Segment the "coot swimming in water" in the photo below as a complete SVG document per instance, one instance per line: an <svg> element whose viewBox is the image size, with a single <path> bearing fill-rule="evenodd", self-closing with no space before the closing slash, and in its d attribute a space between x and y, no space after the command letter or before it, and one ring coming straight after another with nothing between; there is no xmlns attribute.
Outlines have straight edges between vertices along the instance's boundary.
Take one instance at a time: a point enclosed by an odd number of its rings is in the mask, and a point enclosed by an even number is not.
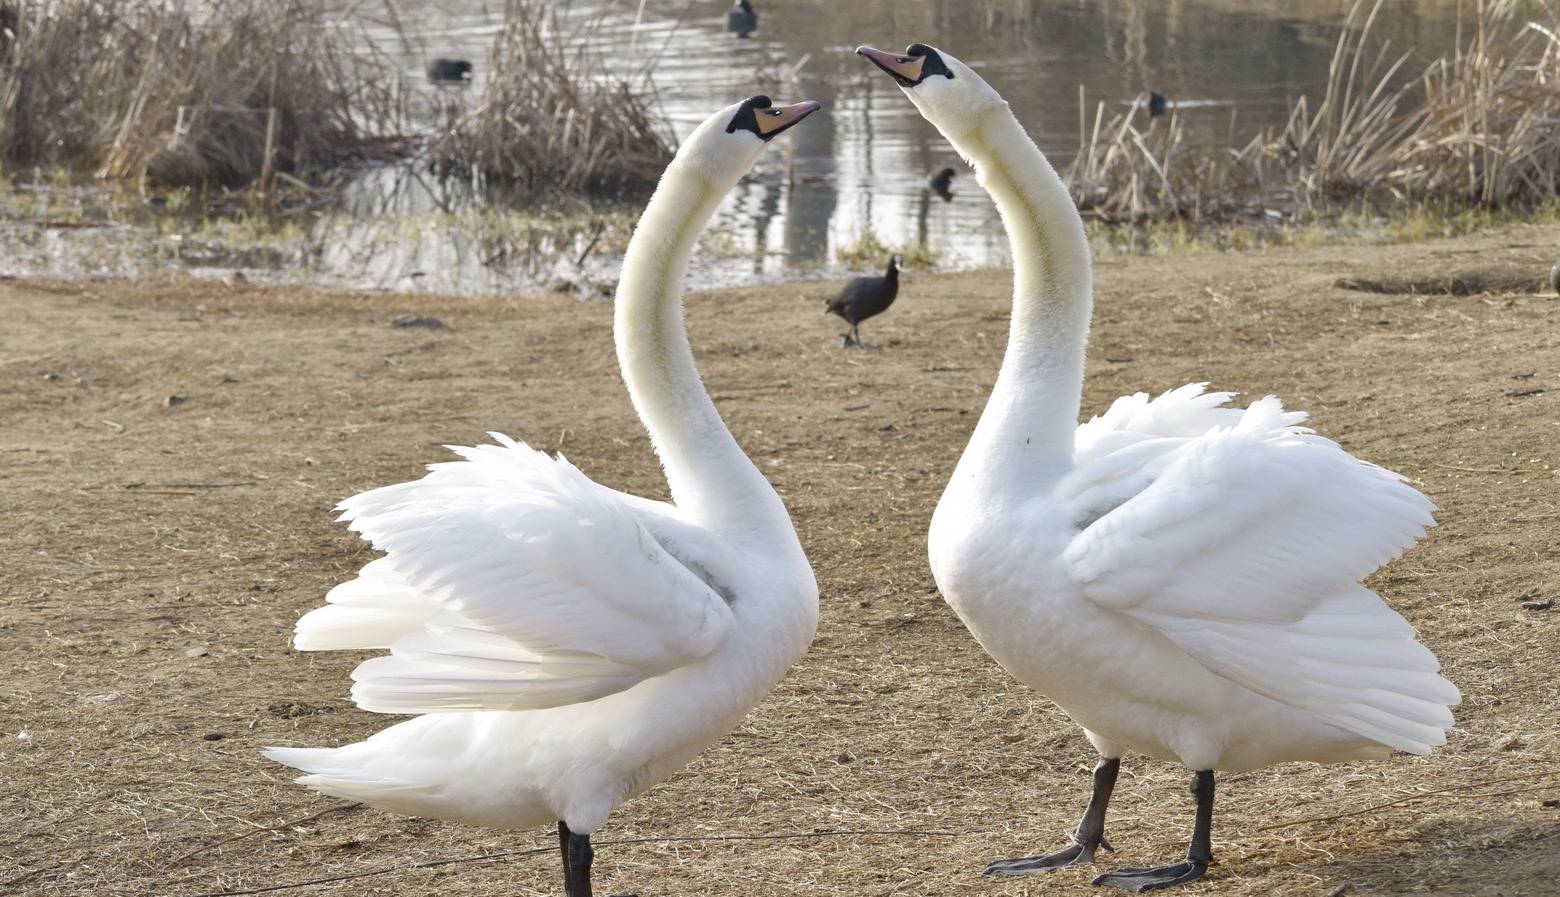
<svg viewBox="0 0 1560 897"><path fill-rule="evenodd" d="M749 0L736 0L727 12L727 31L736 34L739 39L747 39L758 27L758 15Z"/></svg>
<svg viewBox="0 0 1560 897"><path fill-rule="evenodd" d="M883 312L894 302L897 295L900 255L896 254L890 256L885 273L879 276L857 278L849 282L838 296L827 302L826 311L837 315L849 323L849 331L842 335L842 347L855 346L865 348L859 337L858 328L860 322Z"/></svg>
<svg viewBox="0 0 1560 897"><path fill-rule="evenodd" d="M953 197L951 189L951 184L956 172L952 167L946 167L928 179L928 185L933 192L945 201L951 201Z"/></svg>
<svg viewBox="0 0 1560 897"><path fill-rule="evenodd" d="M436 83L454 83L470 81L472 77L473 65L469 60L440 57L434 59L428 63L426 71L429 81Z"/></svg>

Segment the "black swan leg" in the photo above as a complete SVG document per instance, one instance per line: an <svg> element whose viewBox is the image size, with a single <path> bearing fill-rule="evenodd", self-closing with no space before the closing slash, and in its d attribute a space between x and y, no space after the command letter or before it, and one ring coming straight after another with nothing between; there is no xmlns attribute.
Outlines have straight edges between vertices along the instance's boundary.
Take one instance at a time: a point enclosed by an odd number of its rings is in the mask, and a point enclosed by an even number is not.
<svg viewBox="0 0 1560 897"><path fill-rule="evenodd" d="M572 832L561 819L558 824L558 829L565 881L565 897L592 897L591 869L594 853L589 836ZM636 897L632 893L614 897Z"/></svg>
<svg viewBox="0 0 1560 897"><path fill-rule="evenodd" d="M1045 855L999 860L992 863L985 869L985 874L1004 876L1031 875L1094 862L1096 849L1114 850L1103 833L1106 810L1119 772L1120 758L1105 758L1101 757L1094 770L1092 796L1073 837L1073 844L1059 851Z"/></svg>
<svg viewBox="0 0 1560 897"><path fill-rule="evenodd" d="M1159 867L1139 869L1124 869L1100 876L1094 880L1093 884L1110 886L1133 892L1139 892L1167 888L1202 878L1212 860L1211 841L1211 822L1215 788L1214 774L1210 769L1195 773L1191 789L1196 805L1194 829L1186 860Z"/></svg>
<svg viewBox="0 0 1560 897"><path fill-rule="evenodd" d="M589 836L573 833L564 822L559 820L558 829L564 870L565 892L566 897L592 897L590 871L594 853L589 840Z"/></svg>

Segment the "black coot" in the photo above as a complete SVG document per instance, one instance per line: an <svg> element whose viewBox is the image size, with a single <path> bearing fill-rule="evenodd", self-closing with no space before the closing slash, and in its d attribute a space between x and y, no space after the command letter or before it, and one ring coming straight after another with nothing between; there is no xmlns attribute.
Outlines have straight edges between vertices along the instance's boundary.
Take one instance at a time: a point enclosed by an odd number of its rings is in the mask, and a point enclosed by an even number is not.
<svg viewBox="0 0 1560 897"><path fill-rule="evenodd" d="M470 61L462 59L440 57L434 59L428 63L426 70L429 81L436 83L456 83L470 81L473 73L473 66Z"/></svg>
<svg viewBox="0 0 1560 897"><path fill-rule="evenodd" d="M837 315L850 324L848 332L842 335L842 347L854 346L865 348L859 337L858 328L860 322L877 315L888 309L897 297L900 256L896 254L890 257L885 273L879 276L857 278L849 282L838 296L827 302L826 311Z"/></svg>
<svg viewBox="0 0 1560 897"><path fill-rule="evenodd" d="M949 167L943 169L929 178L928 185L935 194L945 201L951 201L953 197L951 185L956 173L955 169Z"/></svg>
<svg viewBox="0 0 1560 897"><path fill-rule="evenodd" d="M742 39L749 38L752 32L756 31L758 27L758 15L749 0L736 0L727 12L727 30Z"/></svg>

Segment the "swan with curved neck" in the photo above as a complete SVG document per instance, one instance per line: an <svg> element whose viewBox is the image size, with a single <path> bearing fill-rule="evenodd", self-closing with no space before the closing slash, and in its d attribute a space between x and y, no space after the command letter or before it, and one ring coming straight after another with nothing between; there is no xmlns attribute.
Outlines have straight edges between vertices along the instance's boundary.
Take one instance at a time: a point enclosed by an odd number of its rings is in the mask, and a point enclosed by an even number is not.
<svg viewBox="0 0 1560 897"><path fill-rule="evenodd" d="M1405 751L1422 755L1444 742L1459 695L1406 621L1359 581L1411 545L1433 523L1431 503L1401 477L1353 457L1299 424L1306 418L1270 396L1241 409L1227 406L1231 394L1204 392L1205 383L1118 399L1103 416L1078 425L1086 340L1092 305L1091 258L1082 222L1065 186L998 93L959 59L917 43L899 55L864 47L857 51L885 72L974 168L1008 230L1014 262L1014 299L1010 339L992 395L934 513L928 540L930 563L941 591L980 644L1010 673L1048 696L1082 727L1099 753L1091 800L1069 846L1054 853L992 863L987 873L1022 876L1090 862L1105 840L1105 814L1123 754L1132 751L1191 767L1197 816L1187 857L1163 866L1100 875L1094 882L1138 892L1201 878L1212 859L1211 830L1215 770L1242 771L1287 761L1337 762Z"/></svg>
<svg viewBox="0 0 1560 897"><path fill-rule="evenodd" d="M297 781L316 790L395 812L505 829L529 828L557 821L567 897L591 897L591 835L617 805L672 774L738 723L808 648L818 620L817 585L781 501L728 432L700 381L682 322L683 279L692 245L718 203L756 161L767 142L820 108L811 101L785 107L758 96L711 115L682 145L664 174L629 244L616 301L614 335L624 381L669 479L673 503L651 501L600 487L568 463L494 433L496 444L454 449L463 460L434 465L423 479L366 492L342 502L343 519L383 553L296 624L299 650L390 649L356 668L352 697L366 711L421 715L339 749L273 748L266 755L305 772Z"/></svg>

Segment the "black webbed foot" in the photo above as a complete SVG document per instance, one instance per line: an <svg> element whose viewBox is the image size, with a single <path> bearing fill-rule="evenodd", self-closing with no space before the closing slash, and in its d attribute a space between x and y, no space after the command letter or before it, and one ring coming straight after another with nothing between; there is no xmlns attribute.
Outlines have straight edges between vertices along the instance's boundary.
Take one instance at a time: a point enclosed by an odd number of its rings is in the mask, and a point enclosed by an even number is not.
<svg viewBox="0 0 1560 897"><path fill-rule="evenodd" d="M1094 878L1093 884L1113 887L1135 893L1172 887L1202 878L1208 867L1207 861L1188 859L1160 867L1123 869Z"/></svg>
<svg viewBox="0 0 1560 897"><path fill-rule="evenodd" d="M1120 763L1119 758L1101 757L1096 765L1093 776L1094 790L1083 818L1073 836L1073 844L1059 851L1044 855L1002 860L991 863L985 870L985 875L1010 876L1041 874L1059 869L1091 864L1095 861L1095 852L1099 847L1112 852L1113 847L1105 836L1105 814L1116 780Z"/></svg>
<svg viewBox="0 0 1560 897"><path fill-rule="evenodd" d="M984 874L996 876L1013 876L1041 874L1059 869L1095 863L1095 847L1075 843L1057 852L1044 855L1000 860L993 862L984 870ZM1110 844L1101 837L1100 844L1107 850L1113 850Z"/></svg>

